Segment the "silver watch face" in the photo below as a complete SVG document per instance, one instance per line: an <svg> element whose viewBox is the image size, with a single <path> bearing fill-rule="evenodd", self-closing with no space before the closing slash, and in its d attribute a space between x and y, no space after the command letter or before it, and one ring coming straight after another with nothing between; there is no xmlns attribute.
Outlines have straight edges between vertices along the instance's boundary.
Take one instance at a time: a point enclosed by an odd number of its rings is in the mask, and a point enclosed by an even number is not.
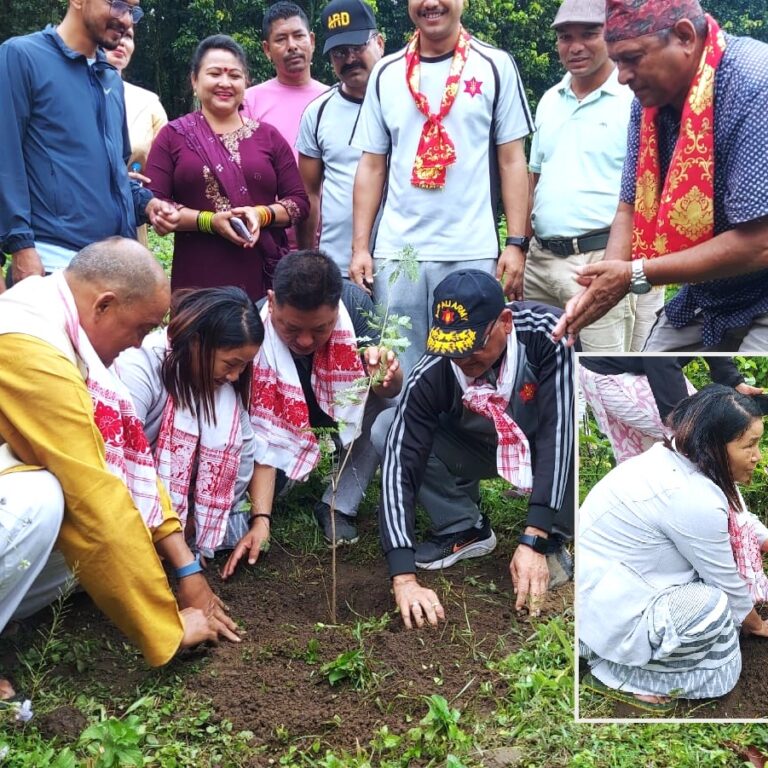
<svg viewBox="0 0 768 768"><path fill-rule="evenodd" d="M630 284L630 290L633 294L640 295L650 292L652 287L645 278L636 278L634 276Z"/></svg>

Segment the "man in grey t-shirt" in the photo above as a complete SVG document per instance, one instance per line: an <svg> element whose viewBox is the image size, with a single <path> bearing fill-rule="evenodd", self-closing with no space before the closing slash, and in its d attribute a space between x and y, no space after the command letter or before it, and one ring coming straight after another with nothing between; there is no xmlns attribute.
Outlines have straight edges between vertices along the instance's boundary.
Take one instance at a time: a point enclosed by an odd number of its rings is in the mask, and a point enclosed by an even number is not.
<svg viewBox="0 0 768 768"><path fill-rule="evenodd" d="M310 216L298 227L297 240L300 248L314 248L322 215L319 246L338 264L343 276L347 278L351 254L352 226L351 215L354 178L361 151L350 146L371 71L384 52L384 42L376 27L376 19L370 7L361 0L333 0L322 12L322 23L325 34L324 54L328 54L339 82L308 105L302 116L296 146L299 153L299 169L311 203Z"/></svg>

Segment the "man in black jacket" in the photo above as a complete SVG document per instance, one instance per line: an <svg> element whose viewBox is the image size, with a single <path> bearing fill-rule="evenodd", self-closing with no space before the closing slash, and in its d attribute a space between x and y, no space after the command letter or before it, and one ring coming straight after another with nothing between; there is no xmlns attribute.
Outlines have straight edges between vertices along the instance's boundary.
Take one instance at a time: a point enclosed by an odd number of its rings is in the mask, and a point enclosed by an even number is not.
<svg viewBox="0 0 768 768"><path fill-rule="evenodd" d="M509 566L517 594L516 607L520 611L528 601L533 614L550 583L550 567L557 568L562 581L563 541L571 536L573 521L573 458L574 356L563 343L553 343L550 335L562 311L530 302L506 302L500 285L492 276L478 270L462 270L451 274L435 288L427 353L412 371L384 442L385 413L376 425L373 440L383 454L380 529L396 599L406 626L434 624L445 615L436 594L417 583L415 568L445 568L463 558L483 555L495 549L496 537L478 507L480 479L500 475L530 495L526 527ZM434 534L417 546L414 540L414 512L417 495L431 517Z"/></svg>

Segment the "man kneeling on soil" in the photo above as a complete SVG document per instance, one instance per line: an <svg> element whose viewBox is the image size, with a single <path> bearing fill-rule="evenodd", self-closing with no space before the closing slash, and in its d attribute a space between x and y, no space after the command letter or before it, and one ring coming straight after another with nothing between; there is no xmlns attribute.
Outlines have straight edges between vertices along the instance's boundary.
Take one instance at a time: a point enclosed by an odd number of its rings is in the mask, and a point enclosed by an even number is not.
<svg viewBox="0 0 768 768"><path fill-rule="evenodd" d="M396 600L406 626L434 624L445 615L435 592L419 585L414 570L446 568L461 559L487 554L497 546L488 518L478 508L480 479L502 476L523 493L530 493L526 526L509 567L517 595L516 608L521 611L527 602L532 613L537 614L545 592L572 577L572 563L563 545L573 528L573 353L562 343L553 343L549 337L562 311L527 301L506 303L500 284L487 273L472 269L453 272L434 289L431 325L426 352L409 376L395 414L384 413L374 426L372 441L383 454L380 528ZM417 493L431 520L434 532L425 542L415 545L414 514Z"/></svg>
<svg viewBox="0 0 768 768"><path fill-rule="evenodd" d="M305 250L288 254L278 263L267 301L261 309L266 337L254 365L254 385L251 403L251 419L257 438L267 441L266 451L261 453L263 464L275 467L291 480L304 480L321 459L317 430L329 430L337 451L352 449L337 485L334 504L335 542L332 535L330 507L334 493L331 484L315 507L315 515L326 540L332 545L353 544L358 538L355 522L358 506L380 461L369 440L370 425L386 404L386 400L399 394L402 384L402 372L393 351L379 347L379 334L370 326L375 307L368 295L356 286L343 281L337 264L320 250ZM378 376L368 396L356 388L369 375ZM233 554L237 555L249 543L245 537ZM367 345L359 347L357 339L368 338ZM230 575L235 563L227 565L226 576Z"/></svg>
<svg viewBox="0 0 768 768"><path fill-rule="evenodd" d="M54 601L73 574L92 599L139 648L152 666L165 664L181 649L222 636L237 642L234 623L227 617L184 540L179 522L158 479L149 448L127 392L108 368L123 349L140 344L145 334L161 323L169 306L170 292L167 279L150 252L133 240L116 237L90 245L78 253L65 270L46 277L29 277L0 297L0 564L0 631L12 618L24 618ZM160 556L174 568L179 582L177 604L164 572ZM12 693L8 685L0 685L0 697Z"/></svg>

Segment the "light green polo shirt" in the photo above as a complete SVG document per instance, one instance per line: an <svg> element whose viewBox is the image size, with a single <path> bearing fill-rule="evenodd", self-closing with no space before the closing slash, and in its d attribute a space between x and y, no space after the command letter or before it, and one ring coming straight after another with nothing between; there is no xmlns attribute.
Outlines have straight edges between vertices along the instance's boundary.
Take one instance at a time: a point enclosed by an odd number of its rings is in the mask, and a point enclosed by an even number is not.
<svg viewBox="0 0 768 768"><path fill-rule="evenodd" d="M606 82L579 102L571 88L571 74L566 74L562 81L544 94L537 108L529 166L532 172L540 175L535 191L532 218L534 232L539 238L574 237L590 231L610 226L618 206L623 163L626 154L627 132L633 95L631 89L618 83L618 74L615 68Z"/></svg>

